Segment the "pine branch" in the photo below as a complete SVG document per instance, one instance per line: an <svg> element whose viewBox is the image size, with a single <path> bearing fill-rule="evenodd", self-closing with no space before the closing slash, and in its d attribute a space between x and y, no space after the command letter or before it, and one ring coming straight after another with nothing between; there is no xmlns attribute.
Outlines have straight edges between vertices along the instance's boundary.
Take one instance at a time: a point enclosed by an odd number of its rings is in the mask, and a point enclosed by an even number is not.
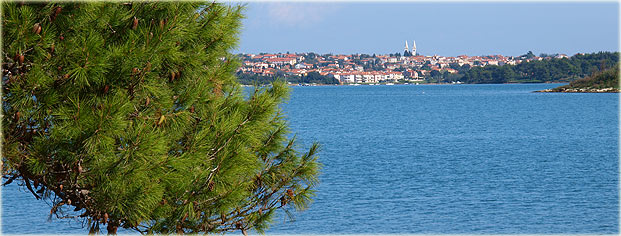
<svg viewBox="0 0 621 236"><path fill-rule="evenodd" d="M245 99L234 78L235 64L228 51L235 42L240 18L240 8L228 7L214 1L206 5L191 3L100 3L96 6L89 3L44 3L34 6L8 3L3 14L4 39L3 52L3 102L6 106L4 121L7 134L3 148L7 165L14 172L5 172L5 185L23 177L25 186L37 197L52 201L50 217L84 219L91 233L99 232L101 224L113 233L119 226L145 233L227 232L240 230L242 234L256 225L264 225L267 219L260 216L263 212L285 207L292 198L289 190L304 184L307 173L299 174L294 168L308 169L304 163L298 167L301 157L293 149L293 141L280 144L287 129L276 108L285 90L256 90L251 99ZM76 217L63 212L61 206L72 207L81 212ZM149 18L160 18L159 29L155 21L148 23ZM34 29L19 30L24 25L31 26L36 22ZM257 173L264 176L251 177L244 173ZM272 180L271 173L279 173Z"/></svg>

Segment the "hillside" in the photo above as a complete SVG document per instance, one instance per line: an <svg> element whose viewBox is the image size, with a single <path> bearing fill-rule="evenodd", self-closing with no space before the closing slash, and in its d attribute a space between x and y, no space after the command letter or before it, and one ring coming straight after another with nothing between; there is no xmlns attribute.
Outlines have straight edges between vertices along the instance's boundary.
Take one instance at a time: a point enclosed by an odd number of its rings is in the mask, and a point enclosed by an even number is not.
<svg viewBox="0 0 621 236"><path fill-rule="evenodd" d="M537 92L587 92L591 93L604 92L619 92L619 70L618 65L614 67L597 73L591 76L581 79L570 82L568 85L561 86L556 88L539 91Z"/></svg>

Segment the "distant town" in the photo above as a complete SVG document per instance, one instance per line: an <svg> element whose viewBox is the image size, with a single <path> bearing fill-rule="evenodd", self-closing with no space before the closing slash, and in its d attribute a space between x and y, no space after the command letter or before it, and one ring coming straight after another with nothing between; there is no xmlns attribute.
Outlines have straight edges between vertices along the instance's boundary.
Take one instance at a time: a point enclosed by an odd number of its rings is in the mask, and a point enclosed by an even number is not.
<svg viewBox="0 0 621 236"><path fill-rule="evenodd" d="M333 84L366 84L389 83L419 83L442 82L441 78L449 78L461 71L476 67L515 65L525 62L567 58L569 57L564 54L544 55L537 56L529 52L524 55L515 57L499 55L477 56L462 55L454 57L448 57L435 55L431 56L418 55L415 40L410 47L406 41L404 50L400 53L381 55L356 54L342 55L307 53L281 53L239 54L242 64L237 73L248 78L269 77L278 77L287 79L291 83L303 82L301 80L289 79L306 77L310 74L325 80L333 79ZM458 80L451 83L463 83Z"/></svg>

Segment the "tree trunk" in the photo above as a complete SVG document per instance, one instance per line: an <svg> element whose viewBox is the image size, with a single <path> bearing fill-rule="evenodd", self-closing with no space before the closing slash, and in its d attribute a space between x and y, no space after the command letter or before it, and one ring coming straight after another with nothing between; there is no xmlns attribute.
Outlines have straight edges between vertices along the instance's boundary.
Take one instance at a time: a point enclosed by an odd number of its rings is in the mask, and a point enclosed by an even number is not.
<svg viewBox="0 0 621 236"><path fill-rule="evenodd" d="M118 224L119 226L118 222L114 221L109 221L107 227L108 235L115 235L117 234Z"/></svg>

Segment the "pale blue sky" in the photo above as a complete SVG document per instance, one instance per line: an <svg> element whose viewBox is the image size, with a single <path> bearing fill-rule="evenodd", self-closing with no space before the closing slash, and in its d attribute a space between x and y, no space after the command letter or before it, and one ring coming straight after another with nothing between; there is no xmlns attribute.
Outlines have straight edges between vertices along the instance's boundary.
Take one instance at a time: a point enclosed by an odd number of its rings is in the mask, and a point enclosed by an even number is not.
<svg viewBox="0 0 621 236"><path fill-rule="evenodd" d="M483 2L445 2L441 3L419 2L393 2L389 3L369 2L302 2L250 2L247 6L239 47L233 52L253 53L266 52L306 52L348 54L353 53L382 54L402 52L406 40L410 43L415 39L419 54L430 55L456 56L464 54L471 55L482 55L499 54L511 56L521 55L530 50L536 54L545 53L564 53L570 55L580 52L619 51L619 4L615 2L584 3L568 2L552 2L544 3L524 2L505 3Z"/></svg>

